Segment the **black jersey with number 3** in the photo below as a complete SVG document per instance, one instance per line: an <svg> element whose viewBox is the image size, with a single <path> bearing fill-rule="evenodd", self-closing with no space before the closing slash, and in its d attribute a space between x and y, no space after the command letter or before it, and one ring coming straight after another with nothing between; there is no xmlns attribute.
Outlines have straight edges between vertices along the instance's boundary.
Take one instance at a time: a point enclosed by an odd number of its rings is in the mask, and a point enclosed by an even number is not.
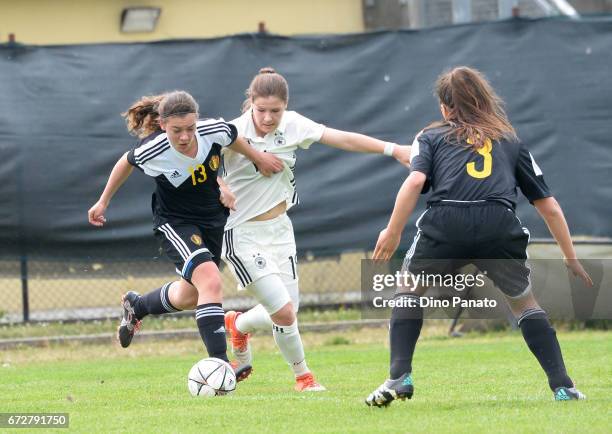
<svg viewBox="0 0 612 434"><path fill-rule="evenodd" d="M524 144L518 141L501 140L497 141L486 140L484 146L476 152L467 143L457 144L447 137L448 127L439 127L424 130L417 135L412 145L411 156L411 169L424 173L427 177L426 186L422 189L425 194L431 187L432 193L428 200L428 204L444 201L498 201L515 210L517 200L517 188L518 186L530 202L539 199L551 196L540 169Z"/></svg>
<svg viewBox="0 0 612 434"><path fill-rule="evenodd" d="M220 148L233 144L237 136L236 127L221 120L205 120L196 122L196 136L198 147L196 156L191 158L177 151L170 143L166 133L162 132L155 133L141 141L138 146L130 151L127 156L128 162L156 180L156 188L152 198L152 207L155 228L167 223L179 224L183 223L200 225L206 228L216 228L223 227L227 219L228 211L221 203L217 175L220 164Z"/></svg>

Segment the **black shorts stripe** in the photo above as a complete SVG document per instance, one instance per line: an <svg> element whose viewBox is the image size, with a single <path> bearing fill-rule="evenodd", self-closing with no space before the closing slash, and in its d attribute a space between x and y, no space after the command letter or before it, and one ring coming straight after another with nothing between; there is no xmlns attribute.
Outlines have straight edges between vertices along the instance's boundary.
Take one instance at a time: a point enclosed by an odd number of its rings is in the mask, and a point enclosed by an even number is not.
<svg viewBox="0 0 612 434"><path fill-rule="evenodd" d="M290 256L289 259L291 263L293 278L295 280L297 276L296 274L296 270L295 266L294 257L292 256Z"/></svg>
<svg viewBox="0 0 612 434"><path fill-rule="evenodd" d="M228 240L228 235L229 237L228 231L224 231L224 242L226 250L226 256L227 260L231 263L243 287L245 286L245 281L244 277L241 273L233 259L231 254L230 247Z"/></svg>
<svg viewBox="0 0 612 434"><path fill-rule="evenodd" d="M230 235L228 230L224 234L224 240L226 248L226 256L228 260L232 265L239 279L242 286L245 287L247 286L247 280L242 270L238 265L233 255L232 248L229 241L229 237Z"/></svg>
<svg viewBox="0 0 612 434"><path fill-rule="evenodd" d="M233 239L233 229L229 229L231 230L226 231L227 237L227 255L228 257L234 265L238 275L239 269L242 274L243 278L243 286L246 286L253 281L241 260L236 256L234 252Z"/></svg>
<svg viewBox="0 0 612 434"><path fill-rule="evenodd" d="M231 247L231 249L232 255L237 263L241 268L245 275L247 284L251 283L252 279L246 268L238 256L234 254L233 237L233 229L229 229L229 236L228 240Z"/></svg>

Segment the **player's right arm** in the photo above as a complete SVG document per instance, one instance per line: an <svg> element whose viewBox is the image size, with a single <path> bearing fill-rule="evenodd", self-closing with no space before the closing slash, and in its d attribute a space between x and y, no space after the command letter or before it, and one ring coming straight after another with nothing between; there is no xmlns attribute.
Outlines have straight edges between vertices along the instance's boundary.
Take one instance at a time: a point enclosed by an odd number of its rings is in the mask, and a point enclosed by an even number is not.
<svg viewBox="0 0 612 434"><path fill-rule="evenodd" d="M229 149L243 155L254 163L259 171L262 175L268 177L283 170L283 164L281 160L273 154L259 151L252 147L244 137L238 137L229 145Z"/></svg>
<svg viewBox="0 0 612 434"><path fill-rule="evenodd" d="M397 249L401 240L403 230L417 203L419 196L429 188L428 182L428 177L431 171L433 153L429 142L421 131L416 136L410 149L410 162L412 171L401 187L397 195L394 208L388 226L380 234L373 255L373 259L378 260L389 260Z"/></svg>
<svg viewBox="0 0 612 434"><path fill-rule="evenodd" d="M388 226L380 233L373 255L373 259L378 260L389 260L397 249L401 240L401 236L404 228L409 218L413 212L426 180L426 175L418 171L412 171L399 190Z"/></svg>
<svg viewBox="0 0 612 434"><path fill-rule="evenodd" d="M127 179L132 172L134 166L131 165L128 161L126 152L117 162L112 170L106 185L99 199L88 211L88 217L89 223L95 226L101 227L106 221L104 214L113 196Z"/></svg>

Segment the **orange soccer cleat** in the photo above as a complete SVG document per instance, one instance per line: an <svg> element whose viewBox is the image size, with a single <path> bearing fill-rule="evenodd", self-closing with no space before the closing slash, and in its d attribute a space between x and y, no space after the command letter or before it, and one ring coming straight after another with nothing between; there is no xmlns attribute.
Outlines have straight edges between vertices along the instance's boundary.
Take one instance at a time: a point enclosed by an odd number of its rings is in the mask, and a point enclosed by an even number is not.
<svg viewBox="0 0 612 434"><path fill-rule="evenodd" d="M302 392L315 392L324 391L327 389L318 383L311 372L306 373L300 376L296 377L296 381L295 390Z"/></svg>
<svg viewBox="0 0 612 434"><path fill-rule="evenodd" d="M249 342L250 335L240 332L236 327L236 320L241 313L233 311L228 311L225 315L225 328L230 336L230 342L233 353L240 366L246 365L250 365L252 361L252 357Z"/></svg>

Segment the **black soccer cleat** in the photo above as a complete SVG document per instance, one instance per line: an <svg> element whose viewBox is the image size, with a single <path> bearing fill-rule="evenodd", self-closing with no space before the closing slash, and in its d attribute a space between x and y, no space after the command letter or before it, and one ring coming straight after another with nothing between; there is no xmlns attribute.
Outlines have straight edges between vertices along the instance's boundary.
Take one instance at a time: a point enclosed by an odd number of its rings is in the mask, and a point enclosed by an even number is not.
<svg viewBox="0 0 612 434"><path fill-rule="evenodd" d="M123 348L127 348L129 346L136 331L140 330L141 321L136 318L134 311L134 306L137 300L140 296L137 292L130 291L122 296L122 307L123 311L121 321L117 331L117 338Z"/></svg>
<svg viewBox="0 0 612 434"><path fill-rule="evenodd" d="M248 378L252 372L253 368L250 364L238 365L238 361L231 361L230 365L234 371L237 383L238 382L240 382Z"/></svg>
<svg viewBox="0 0 612 434"><path fill-rule="evenodd" d="M559 387L554 390L554 397L555 401L583 400L587 398L585 395L574 387L570 388L566 387Z"/></svg>
<svg viewBox="0 0 612 434"><path fill-rule="evenodd" d="M404 400L409 399L413 396L414 388L411 375L407 373L395 380L389 379L387 380L366 398L365 402L368 406L383 407L389 406L391 402L397 399Z"/></svg>

